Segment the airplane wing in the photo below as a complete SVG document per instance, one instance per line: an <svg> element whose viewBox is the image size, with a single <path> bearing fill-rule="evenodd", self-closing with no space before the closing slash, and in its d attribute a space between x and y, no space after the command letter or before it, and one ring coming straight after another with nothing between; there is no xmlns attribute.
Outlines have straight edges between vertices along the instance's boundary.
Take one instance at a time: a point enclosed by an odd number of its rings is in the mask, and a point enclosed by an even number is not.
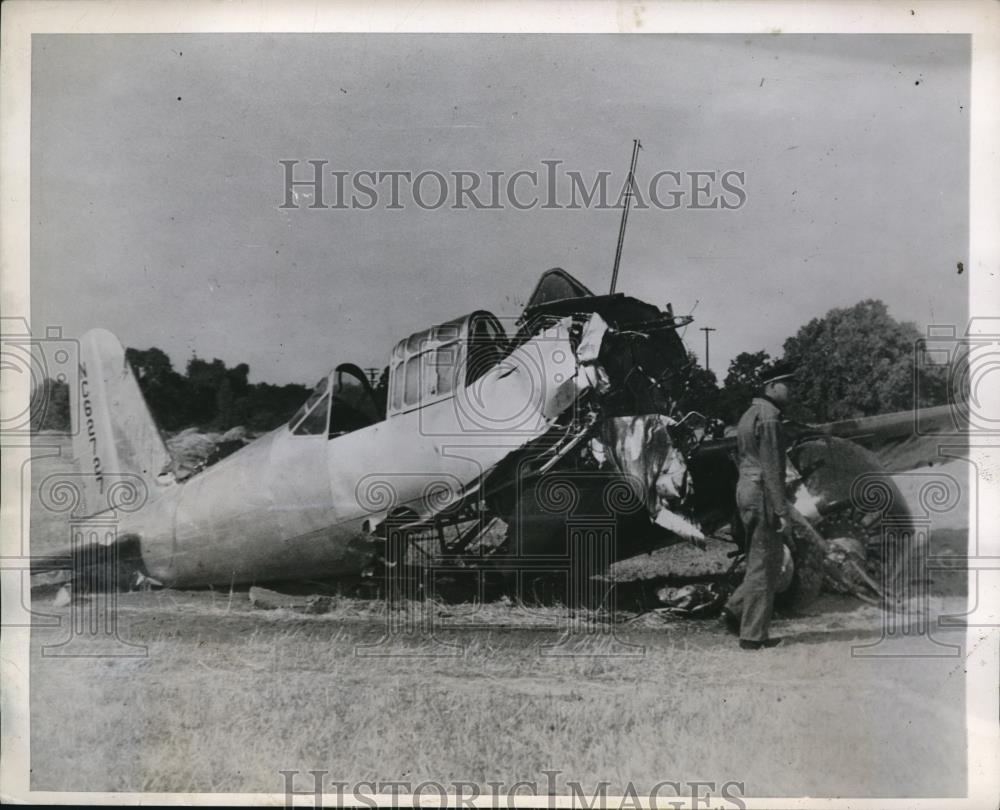
<svg viewBox="0 0 1000 810"><path fill-rule="evenodd" d="M788 421L784 424L791 439L797 441L824 436L832 436L847 439L866 448L874 454L889 472L898 472L942 462L942 455L938 452L943 442L968 429L954 406L945 405L934 407L812 425ZM705 464L722 461L736 452L735 435L703 442L694 455Z"/></svg>
<svg viewBox="0 0 1000 810"><path fill-rule="evenodd" d="M807 436L811 433L848 439L872 452L889 472L899 472L943 462L944 458L938 450L956 434L968 431L957 408L951 405L933 407L840 421L812 427L792 425L792 432Z"/></svg>
<svg viewBox="0 0 1000 810"><path fill-rule="evenodd" d="M948 438L961 431L960 420L950 405L813 425L785 422L790 439L796 443L827 436L846 439L870 452L889 474L944 462L944 458L939 451ZM736 504L733 499L738 471L735 460L737 447L735 435L703 441L688 459L688 465L696 484L689 506L707 526L720 525L728 521Z"/></svg>

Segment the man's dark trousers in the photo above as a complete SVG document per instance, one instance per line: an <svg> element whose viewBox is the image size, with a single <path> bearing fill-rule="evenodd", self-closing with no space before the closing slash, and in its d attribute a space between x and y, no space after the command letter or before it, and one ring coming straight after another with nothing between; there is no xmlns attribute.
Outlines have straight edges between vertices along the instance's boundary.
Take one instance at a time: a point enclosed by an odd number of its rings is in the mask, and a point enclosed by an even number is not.
<svg viewBox="0 0 1000 810"><path fill-rule="evenodd" d="M782 537L777 530L779 520L766 506L763 488L760 481L743 474L737 488L737 503L749 546L744 580L733 593L726 606L731 613L741 619L740 638L751 641L762 641L768 638L768 627L772 613L775 592L781 569L784 554Z"/></svg>

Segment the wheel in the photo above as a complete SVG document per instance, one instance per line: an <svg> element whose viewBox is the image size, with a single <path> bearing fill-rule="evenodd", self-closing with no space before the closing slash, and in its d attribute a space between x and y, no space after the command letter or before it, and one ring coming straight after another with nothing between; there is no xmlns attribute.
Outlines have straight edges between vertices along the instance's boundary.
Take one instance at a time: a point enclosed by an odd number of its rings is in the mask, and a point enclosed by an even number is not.
<svg viewBox="0 0 1000 810"><path fill-rule="evenodd" d="M824 541L853 540L864 549L863 571L879 589L887 593L901 589L907 581L923 573L915 570L915 561L920 560L917 535L911 530L912 522L909 507L889 473L872 453L845 439L829 437L802 442L789 452L793 463L803 476L803 484L814 500L819 514L810 520L815 530ZM872 499L867 501L863 491L865 482L871 482ZM883 527L888 520L895 531L884 534ZM801 549L811 560L815 555Z"/></svg>
<svg viewBox="0 0 1000 810"><path fill-rule="evenodd" d="M825 576L824 571L826 549L822 541L808 525L796 525L793 536L785 539L786 556L778 591L775 597L775 605L780 609L795 611L805 608L818 597L823 588Z"/></svg>

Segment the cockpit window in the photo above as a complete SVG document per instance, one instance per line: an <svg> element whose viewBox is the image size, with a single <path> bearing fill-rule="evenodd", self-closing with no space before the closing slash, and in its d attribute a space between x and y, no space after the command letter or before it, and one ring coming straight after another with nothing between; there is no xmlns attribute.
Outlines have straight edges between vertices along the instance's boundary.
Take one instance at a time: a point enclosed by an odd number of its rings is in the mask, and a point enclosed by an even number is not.
<svg viewBox="0 0 1000 810"><path fill-rule="evenodd" d="M396 365L396 370L392 377L391 388L391 409L394 411L400 411L403 407L403 388L404 376L400 371L403 364L401 362Z"/></svg>
<svg viewBox="0 0 1000 810"><path fill-rule="evenodd" d="M449 394L453 392L455 379L458 369L456 359L459 355L459 348L457 342L437 349L432 358L436 368L430 368L429 373L434 373L436 380L436 394Z"/></svg>
<svg viewBox="0 0 1000 810"><path fill-rule="evenodd" d="M391 354L389 372L388 415L392 416L454 396L455 392L470 385L503 360L510 348L504 329L496 317L485 311L478 311L469 315L414 334L398 343Z"/></svg>
<svg viewBox="0 0 1000 810"><path fill-rule="evenodd" d="M360 370L349 365L342 365L337 368L333 375L332 402L332 409L329 433L330 437L352 432L380 421L384 417L378 412L370 385L361 375Z"/></svg>
<svg viewBox="0 0 1000 810"><path fill-rule="evenodd" d="M298 429L305 416L314 411L316 406L327 391L328 385L328 377L323 377L317 383L309 397L303 405L293 416L289 421L289 428L297 435L308 435L300 433ZM324 404L322 410L325 414L326 410L326 405ZM323 429L325 429L325 415Z"/></svg>
<svg viewBox="0 0 1000 810"><path fill-rule="evenodd" d="M506 336L494 318L479 317L474 320L474 325L469 338L469 348L466 379L466 386L470 385L499 363L506 354Z"/></svg>
<svg viewBox="0 0 1000 810"><path fill-rule="evenodd" d="M403 406L412 407L451 394L455 387L456 376L458 372L457 359L461 356L459 344L456 340L448 344L439 346L433 346L398 363L394 375L392 403L393 410L400 410Z"/></svg>
<svg viewBox="0 0 1000 810"><path fill-rule="evenodd" d="M404 400L407 405L414 405L419 403L421 398L420 384L421 368L420 370L422 355L415 355L408 360L405 370L405 389Z"/></svg>
<svg viewBox="0 0 1000 810"><path fill-rule="evenodd" d="M293 430L293 434L298 436L307 435L324 435L326 432L329 398L329 394L323 396L318 400L314 404L311 411L297 424Z"/></svg>

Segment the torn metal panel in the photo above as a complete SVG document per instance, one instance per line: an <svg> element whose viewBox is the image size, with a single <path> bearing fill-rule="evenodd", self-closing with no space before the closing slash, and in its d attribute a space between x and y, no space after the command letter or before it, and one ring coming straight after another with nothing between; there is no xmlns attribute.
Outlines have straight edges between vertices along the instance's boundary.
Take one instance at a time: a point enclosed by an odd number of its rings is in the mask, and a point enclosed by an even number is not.
<svg viewBox="0 0 1000 810"><path fill-rule="evenodd" d="M690 493L691 485L683 455L676 445L670 431L676 422L660 413L641 416L610 418L602 423L600 437L604 455L614 470L638 487L653 523L684 538L703 540L705 535L692 521L678 513Z"/></svg>

